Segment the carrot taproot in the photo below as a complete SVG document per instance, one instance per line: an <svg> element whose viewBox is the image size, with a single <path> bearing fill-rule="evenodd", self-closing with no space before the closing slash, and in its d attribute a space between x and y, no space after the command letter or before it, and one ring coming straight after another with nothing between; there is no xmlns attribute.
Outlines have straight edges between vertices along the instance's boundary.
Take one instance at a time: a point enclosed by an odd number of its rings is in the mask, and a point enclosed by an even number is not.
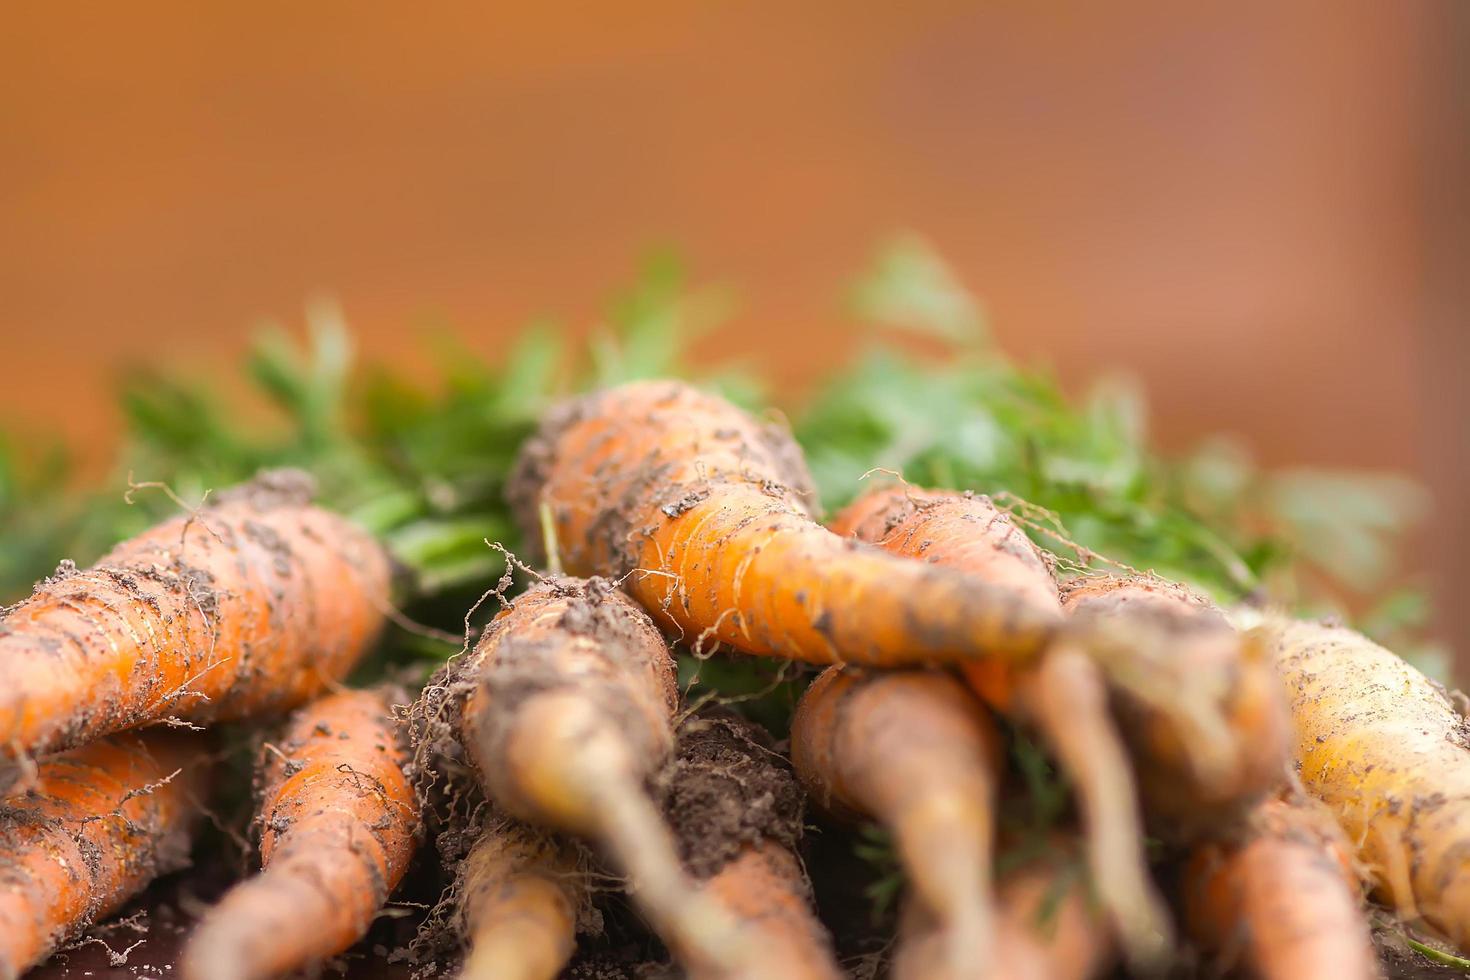
<svg viewBox="0 0 1470 980"><path fill-rule="evenodd" d="M626 589L667 629L692 644L720 641L737 650L826 664L846 662L889 666L993 657L1025 658L1037 654L1059 620L947 570L907 563L831 533L813 520L814 493L801 454L786 430L759 422L732 405L679 382L635 382L584 397L551 413L521 451L509 495L529 540L539 541L542 515L548 513L563 565L568 572L627 579Z"/></svg>
<svg viewBox="0 0 1470 980"><path fill-rule="evenodd" d="M0 802L0 980L13 980L64 942L114 910L158 876L188 865L192 829L200 814L207 767L200 737L182 732L122 733L42 760L32 789Z"/></svg>
<svg viewBox="0 0 1470 980"><path fill-rule="evenodd" d="M791 980L834 980L845 975L834 960L831 939L813 911L811 889L795 851L803 830L805 794L762 728L731 715L703 715L686 720L678 732L678 753L670 775L665 809L680 846L680 856L703 892L738 922L753 954L749 967L756 975L785 977Z"/></svg>
<svg viewBox="0 0 1470 980"><path fill-rule="evenodd" d="M282 710L303 702L349 670L376 637L386 606L390 564L376 541L335 515L309 505L310 481L305 475L278 471L222 494L197 512L164 523L120 545L87 570L65 568L0 617L0 789L21 779L34 756L76 745L108 733L170 717L196 721L236 718Z"/></svg>
<svg viewBox="0 0 1470 980"><path fill-rule="evenodd" d="M301 708L289 719L279 745L268 744L261 760L261 872L232 888L199 922L182 955L182 975L189 980L259 980L312 967L353 945L363 936L406 871L415 848L420 819L416 798L403 771L408 755L391 712L393 704L407 700L391 687L330 694Z"/></svg>
<svg viewBox="0 0 1470 980"><path fill-rule="evenodd" d="M1057 852L1027 862L1002 876L997 886L998 910L992 974L1010 980L1086 980L1106 974L1116 957L1116 945L1105 920L1094 907L1081 865L1065 859L1069 851L1060 846ZM942 934L935 919L920 903L909 902L904 907L892 971L895 980L963 980L944 970L940 946Z"/></svg>
<svg viewBox="0 0 1470 980"><path fill-rule="evenodd" d="M693 967L739 976L744 958L735 922L716 904L700 894L680 863L673 836L646 787L674 750L673 716L678 698L674 662L661 633L645 613L607 581L549 577L532 586L492 622L471 655L452 663L444 678L430 686L416 711L422 751L451 761L462 754L472 762L486 797L510 816L593 840L627 879L629 892L664 941Z"/></svg>
<svg viewBox="0 0 1470 980"><path fill-rule="evenodd" d="M1243 966L1251 975L1267 980L1291 980L1307 976L1325 976L1340 980L1374 980L1380 976L1349 845L1340 827L1320 803L1285 792L1260 803L1232 833L1196 845L1185 869L1183 889L1184 920L1192 938L1225 970Z"/></svg>
<svg viewBox="0 0 1470 980"><path fill-rule="evenodd" d="M1096 575L1078 578L1065 585L1062 598L1076 634L1085 637L1089 654L1098 660L1109 681L1116 718L1134 759L1144 805L1158 833L1185 840L1226 824L1283 783L1290 722L1285 702L1270 660L1260 643L1237 632L1211 600L1180 585L1152 577Z"/></svg>
<svg viewBox="0 0 1470 980"><path fill-rule="evenodd" d="M914 893L941 925L945 934L946 962L956 976L981 976L992 953L994 899L991 886L996 784L1001 758L999 734L983 706L958 680L944 673L912 671L876 672L834 666L823 672L804 693L792 721L792 759L799 777L818 804L834 814L872 818L890 830Z"/></svg>
<svg viewBox="0 0 1470 980"><path fill-rule="evenodd" d="M550 835L514 821L492 817L457 869L456 882L459 933L470 947L459 973L460 980L551 980L560 975L575 950L579 912L588 904L591 885L588 875L565 846Z"/></svg>
<svg viewBox="0 0 1470 980"><path fill-rule="evenodd" d="M1134 776L1125 748L1110 714L1105 677L1082 648L1068 637L1058 637L1039 660L1025 663L994 659L960 665L971 686L1000 714L1037 728L1077 793L1088 840L1088 860L1099 895L1133 960L1161 963L1173 941L1168 915L1148 876ZM879 487L859 497L828 524L836 533L875 545L892 554L964 572L1049 615L1061 615L1058 587L1046 557L987 496L897 484Z"/></svg>
<svg viewBox="0 0 1470 980"><path fill-rule="evenodd" d="M1442 688L1404 660L1356 632L1339 626L1269 617L1254 631L1270 649L1290 705L1294 731L1293 760L1305 790L1328 807L1354 845L1356 858L1377 893L1404 921L1427 924L1463 950L1470 950L1470 744L1465 721Z"/></svg>

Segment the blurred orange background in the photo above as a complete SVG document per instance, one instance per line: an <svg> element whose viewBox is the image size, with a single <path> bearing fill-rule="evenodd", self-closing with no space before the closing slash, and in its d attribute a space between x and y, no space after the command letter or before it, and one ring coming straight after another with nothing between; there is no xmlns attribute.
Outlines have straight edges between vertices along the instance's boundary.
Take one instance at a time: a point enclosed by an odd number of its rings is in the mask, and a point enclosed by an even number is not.
<svg viewBox="0 0 1470 980"><path fill-rule="evenodd" d="M1023 358L1049 360L1071 384L1120 368L1144 379L1159 439L1177 447L1216 429L1240 433L1266 461L1393 466L1417 472L1437 487L1443 583L1466 532L1463 370L1470 365L1458 304L1465 239L1466 20L1463 4L1337 0L1098 4L909 2L904 4L202 4L171 0L133 5L12 4L0 42L0 324L5 343L0 427L60 432L100 456L116 432L109 380L124 363L220 364L242 348L259 316L295 317L306 294L327 287L342 300L369 356L412 356L424 324L450 322L487 351L538 312L589 321L650 243L676 242L700 272L738 285L744 301L729 347L798 382L838 351L847 329L837 299L876 241L900 227L928 235L986 302L1001 345ZM1452 635L1466 638L1466 615L1450 602Z"/></svg>

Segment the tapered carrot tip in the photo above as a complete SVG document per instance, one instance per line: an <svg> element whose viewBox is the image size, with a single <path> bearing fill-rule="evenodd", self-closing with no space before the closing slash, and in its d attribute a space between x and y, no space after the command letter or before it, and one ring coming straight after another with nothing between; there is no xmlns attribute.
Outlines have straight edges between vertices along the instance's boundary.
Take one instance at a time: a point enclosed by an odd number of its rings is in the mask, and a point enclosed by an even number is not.
<svg viewBox="0 0 1470 980"><path fill-rule="evenodd" d="M188 980L259 980L315 966L359 941L403 876L414 851L419 824L418 803L403 771L408 756L391 713L393 704L407 701L400 690L383 689L332 694L302 708L291 717L278 744L269 745L261 763L262 872L234 887L202 919L184 949L181 974Z"/></svg>
<svg viewBox="0 0 1470 980"><path fill-rule="evenodd" d="M159 875L187 865L191 831L200 816L208 766L198 736L156 731L125 733L49 758L40 764L34 791L0 802L0 977L15 977L105 915L110 914Z"/></svg>
<svg viewBox="0 0 1470 980"><path fill-rule="evenodd" d="M528 540L541 540L542 517L549 513L564 566L570 572L625 580L627 589L667 631L702 649L721 644L746 652L826 664L839 662L894 666L1036 656L1058 626L1058 615L943 568L901 560L834 534L813 521L811 481L793 438L777 426L758 421L729 403L677 382L636 382L579 399L553 412L521 452L509 495Z"/></svg>
<svg viewBox="0 0 1470 980"><path fill-rule="evenodd" d="M172 717L201 722L279 712L306 701L346 674L377 638L388 604L389 563L381 547L370 536L335 515L309 505L307 477L277 471L217 496L210 504L120 544L89 569L64 568L0 618L0 790L23 775L29 759L120 730Z"/></svg>
<svg viewBox="0 0 1470 980"><path fill-rule="evenodd" d="M1257 643L1237 633L1211 601L1178 585L1149 578L1100 576L1073 581L1067 588L1063 602L1071 615L1074 639L1098 661L1114 694L1119 724L1135 760L1145 807L1159 832L1184 840L1230 821L1283 782L1289 733L1289 715L1272 667Z"/></svg>

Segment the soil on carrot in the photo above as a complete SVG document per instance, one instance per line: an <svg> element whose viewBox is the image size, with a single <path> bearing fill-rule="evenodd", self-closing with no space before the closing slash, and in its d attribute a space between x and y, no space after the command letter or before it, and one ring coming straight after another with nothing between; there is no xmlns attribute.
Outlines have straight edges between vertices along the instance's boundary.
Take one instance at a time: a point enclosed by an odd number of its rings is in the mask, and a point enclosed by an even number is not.
<svg viewBox="0 0 1470 980"><path fill-rule="evenodd" d="M639 543L653 530L647 523L656 512L674 519L710 495L712 481L702 480L670 482L669 475L674 466L655 447L638 460L625 460L616 470L597 474L602 494L615 485L624 489L617 499L610 501L590 530L588 543L563 542L609 555L620 564L617 574L625 574L636 568ZM542 490L556 465L564 434L589 415L603 410L599 400L611 395L606 391L560 403L545 414L539 428L523 444L506 487L506 500L528 546L540 560ZM754 422L715 430L712 437L730 443L735 456L752 461L753 468L772 475L763 488L772 497L788 498L807 510L817 498L815 484L801 452L791 433L774 422ZM683 386L677 382L668 384L668 400L677 398Z"/></svg>
<svg viewBox="0 0 1470 980"><path fill-rule="evenodd" d="M714 875L746 846L766 838L791 849L801 837L805 798L784 756L777 752L765 732L736 717L715 714L688 719L680 729L678 755L663 780L668 787L665 808L677 836L683 861L692 874L701 879Z"/></svg>

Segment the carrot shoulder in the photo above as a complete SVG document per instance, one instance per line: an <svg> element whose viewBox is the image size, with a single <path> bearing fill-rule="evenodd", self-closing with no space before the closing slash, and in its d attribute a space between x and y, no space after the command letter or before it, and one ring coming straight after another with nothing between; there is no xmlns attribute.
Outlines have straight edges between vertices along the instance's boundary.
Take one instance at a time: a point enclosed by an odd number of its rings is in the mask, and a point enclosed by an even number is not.
<svg viewBox="0 0 1470 980"><path fill-rule="evenodd" d="M90 569L65 571L39 584L31 597L4 613L0 626L0 791L19 777L31 757L170 716L193 720L235 718L288 708L306 700L349 670L376 637L387 601L388 563L376 541L335 515L307 504L305 484L278 473L221 495L213 505L158 526L118 546Z"/></svg>
<svg viewBox="0 0 1470 980"><path fill-rule="evenodd" d="M204 771L200 740L192 735L156 731L120 734L47 759L39 767L34 789L0 803L0 980L13 980L65 941L120 906L156 877L188 863L191 830L199 814Z"/></svg>
<svg viewBox="0 0 1470 980"><path fill-rule="evenodd" d="M552 414L522 451L510 496L530 540L540 540L540 516L549 510L564 566L571 572L627 578L626 588L667 628L691 643L722 642L738 650L823 663L849 662L886 666L1037 654L1058 620L946 570L907 563L831 533L813 520L813 489L799 450L786 431L757 421L725 401L676 382L641 382L583 397Z"/></svg>
<svg viewBox="0 0 1470 980"><path fill-rule="evenodd" d="M183 954L183 975L192 980L258 980L314 966L360 940L403 875L415 848L420 813L403 769L408 755L398 736L389 689L331 694L294 713L279 744L268 747L263 758L261 873L234 887L201 921Z"/></svg>
<svg viewBox="0 0 1470 980"><path fill-rule="evenodd" d="M1184 918L1192 937L1225 968L1242 965L1262 980L1290 980L1311 975L1344 980L1376 980L1379 973L1348 842L1321 804L1282 795L1259 804L1238 833L1196 846L1184 874Z"/></svg>
<svg viewBox="0 0 1470 980"><path fill-rule="evenodd" d="M1256 631L1270 646L1290 704L1295 730L1294 757L1303 786L1330 809L1356 848L1355 856L1383 900L1408 921L1422 920L1463 949L1470 949L1470 748L1464 721L1437 685L1396 655L1349 629L1271 618Z"/></svg>

